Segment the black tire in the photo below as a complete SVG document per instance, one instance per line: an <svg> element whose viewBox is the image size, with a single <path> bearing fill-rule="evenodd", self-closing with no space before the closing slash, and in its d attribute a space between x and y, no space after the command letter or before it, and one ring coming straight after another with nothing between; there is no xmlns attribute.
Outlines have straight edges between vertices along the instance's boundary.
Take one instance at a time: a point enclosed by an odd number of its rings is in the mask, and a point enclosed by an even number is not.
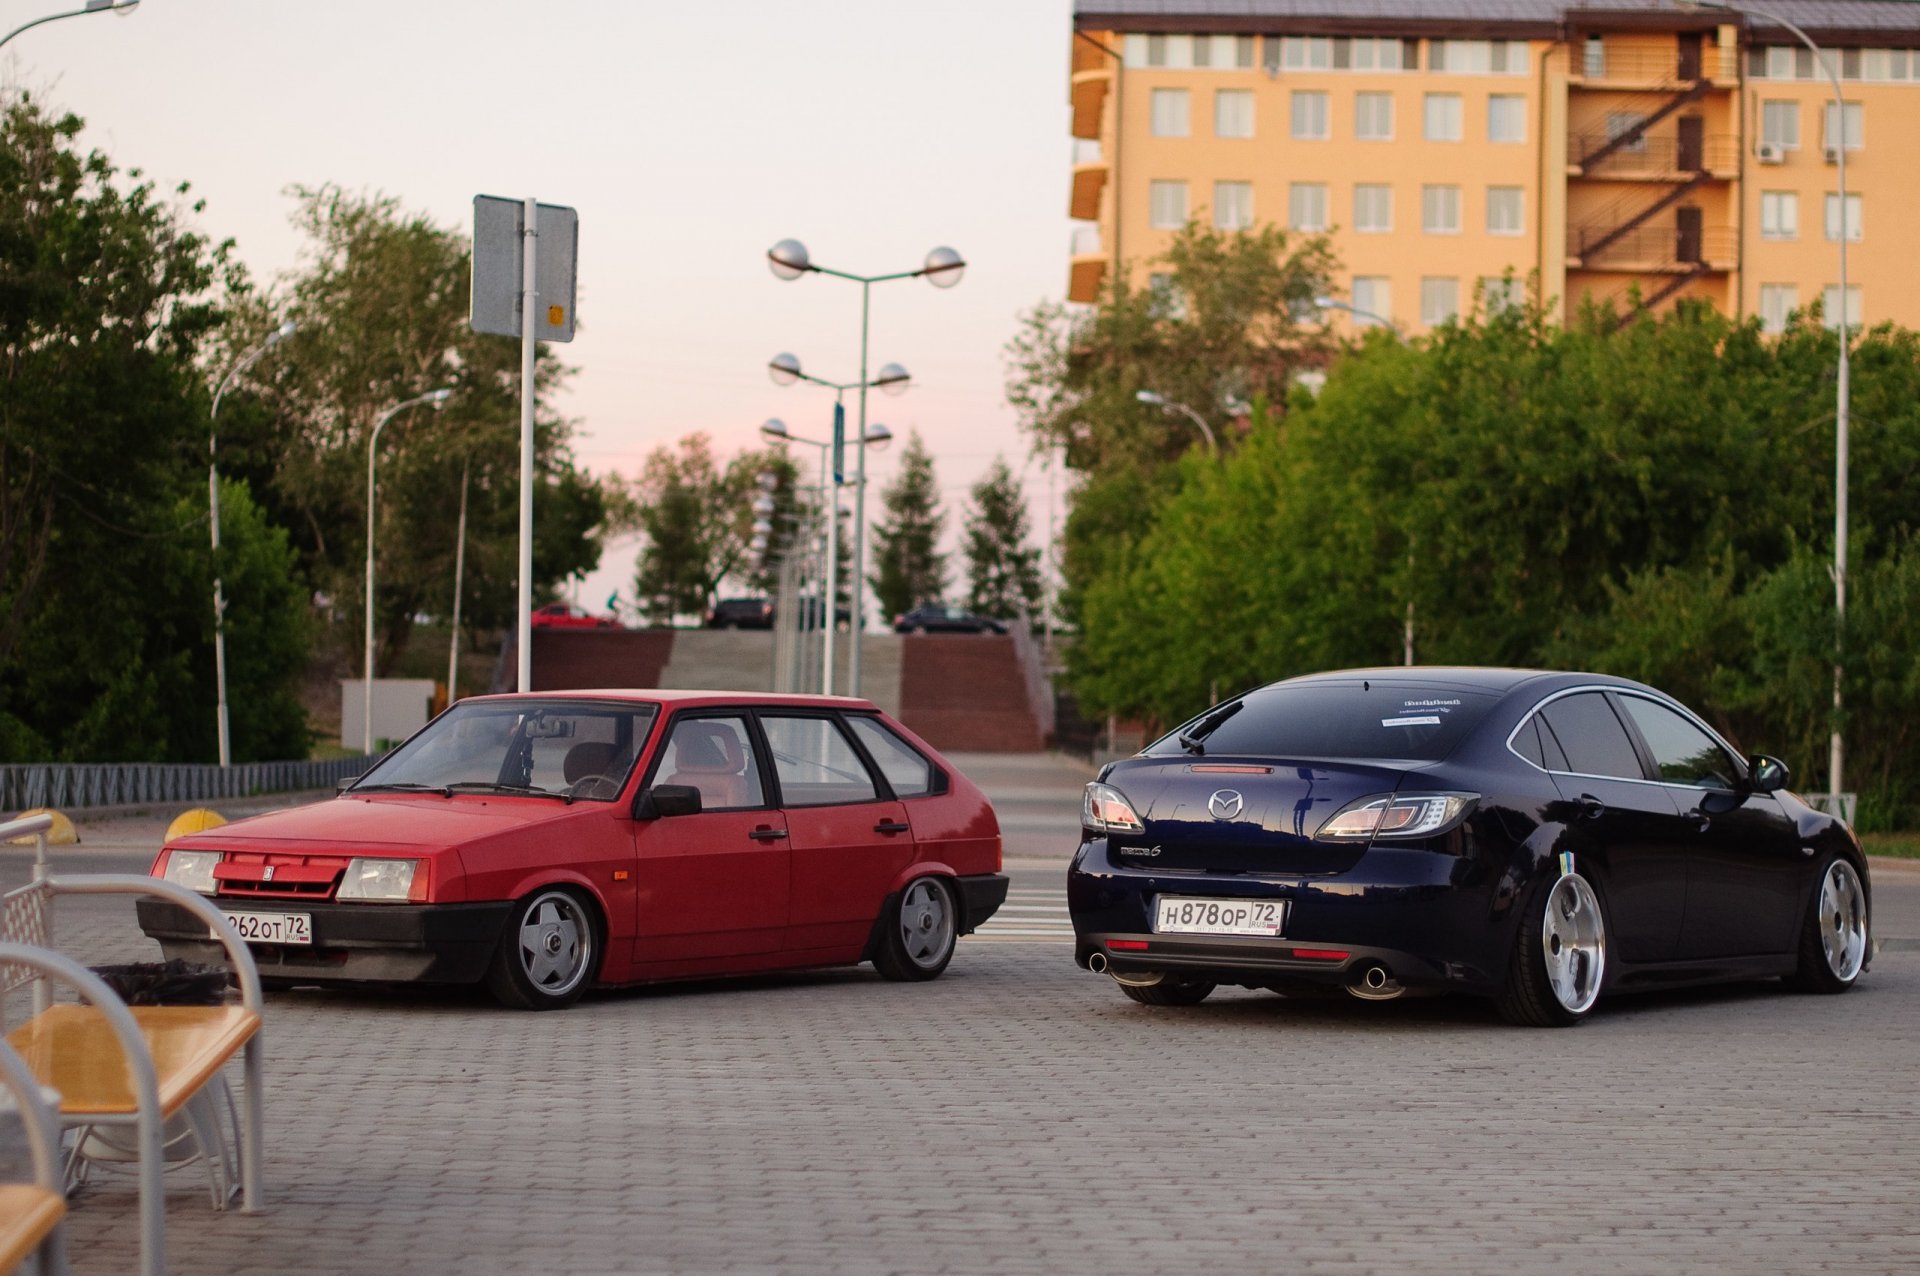
<svg viewBox="0 0 1920 1276"><path fill-rule="evenodd" d="M887 900L883 908L873 962L876 970L886 979L902 982L926 981L938 977L948 965L954 953L958 936L958 908L952 887L946 879L931 875L918 878Z"/></svg>
<svg viewBox="0 0 1920 1276"><path fill-rule="evenodd" d="M484 981L487 990L501 1005L530 1010L560 1010L576 1002L595 978L602 949L602 933L595 909L576 891L562 887L544 887L521 899L510 913Z"/></svg>
<svg viewBox="0 0 1920 1276"><path fill-rule="evenodd" d="M1596 1002L1605 979L1606 941L1605 911L1590 883L1576 872L1539 881L1530 893L1512 951L1506 984L1495 1001L1502 1016L1513 1024L1533 1027L1569 1027L1585 1019ZM1598 932L1598 955L1581 962L1581 953L1569 947L1559 959L1574 969L1575 995L1569 996L1550 970L1550 954L1564 951L1556 941L1558 926L1549 932L1549 908L1564 908L1563 892L1571 892L1582 911L1591 906L1591 920ZM1569 912L1558 920L1565 922L1576 915Z"/></svg>
<svg viewBox="0 0 1920 1276"><path fill-rule="evenodd" d="M1829 854L1822 862L1799 934L1796 972L1786 980L1791 987L1811 993L1836 994L1849 990L1864 970L1871 951L1868 893L1856 866L1843 855ZM1842 880L1838 894L1829 891L1837 871ZM1852 897L1847 898L1849 883Z"/></svg>
<svg viewBox="0 0 1920 1276"><path fill-rule="evenodd" d="M1163 1007L1194 1006L1205 1000L1217 987L1216 983L1206 981L1163 979L1160 983L1149 986L1138 986L1122 983L1118 985L1124 995L1134 1001L1144 1005Z"/></svg>

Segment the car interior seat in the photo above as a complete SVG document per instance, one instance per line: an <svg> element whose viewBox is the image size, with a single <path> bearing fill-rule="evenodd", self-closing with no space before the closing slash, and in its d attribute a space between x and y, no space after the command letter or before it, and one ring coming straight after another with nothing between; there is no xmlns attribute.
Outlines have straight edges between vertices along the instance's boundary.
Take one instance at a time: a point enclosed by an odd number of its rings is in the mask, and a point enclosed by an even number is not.
<svg viewBox="0 0 1920 1276"><path fill-rule="evenodd" d="M675 731L675 772L661 783L692 786L700 789L703 809L739 808L756 804L744 771L746 760L738 738L733 729L718 723L687 722Z"/></svg>

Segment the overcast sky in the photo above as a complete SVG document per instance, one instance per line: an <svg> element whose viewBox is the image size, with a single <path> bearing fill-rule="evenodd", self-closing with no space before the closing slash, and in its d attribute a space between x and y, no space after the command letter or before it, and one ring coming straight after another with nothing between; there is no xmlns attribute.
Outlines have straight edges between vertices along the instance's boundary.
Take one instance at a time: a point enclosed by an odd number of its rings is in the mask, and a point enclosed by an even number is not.
<svg viewBox="0 0 1920 1276"><path fill-rule="evenodd" d="M472 196L481 192L575 206L580 213L579 337L560 352L579 371L560 409L578 421L577 454L588 469L634 475L647 452L697 429L711 433L722 456L754 443L759 422L773 415L816 437L830 430L830 392L771 384L763 365L777 351L796 352L809 372L843 382L858 377L859 287L819 275L781 284L766 269L764 250L789 235L805 242L817 263L866 274L917 268L930 247L951 244L970 262L964 282L948 291L909 279L874 288L872 363L903 362L916 386L900 399L872 395L869 415L902 435L917 427L932 447L952 527L968 487L1000 453L1026 474L1037 528L1046 526L1048 481L1003 401L1001 350L1021 309L1065 289L1069 0L148 0L133 14L84 16L28 31L0 53L0 74L86 119L85 141L169 184L188 180L207 203L202 228L236 240L242 260L264 281L294 266L300 250L285 189L298 182L386 192L443 224L470 231ZM596 608L615 586L630 595L634 550L616 546L579 596ZM4 30L80 0L0 0ZM891 475L899 448L870 458L880 483Z"/></svg>

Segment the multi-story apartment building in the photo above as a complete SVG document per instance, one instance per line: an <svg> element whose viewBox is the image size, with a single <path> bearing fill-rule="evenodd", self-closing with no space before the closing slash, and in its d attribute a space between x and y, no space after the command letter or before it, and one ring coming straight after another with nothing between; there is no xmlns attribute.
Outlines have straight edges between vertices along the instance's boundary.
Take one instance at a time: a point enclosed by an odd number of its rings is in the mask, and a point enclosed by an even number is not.
<svg viewBox="0 0 1920 1276"><path fill-rule="evenodd" d="M1428 329L1471 305L1476 286L1502 299L1505 278L1538 274L1544 294L1570 315L1588 298L1660 308L1693 296L1778 329L1791 311L1822 298L1830 321L1838 317L1838 236L1848 235L1849 322L1920 324L1920 5L1902 0L1765 0L1763 7L1803 28L1833 62L1845 108L1837 111L1828 71L1790 31L1762 17L1646 0L1590 5L1544 0L1079 0L1071 66L1074 236L1067 297L1090 302L1117 271L1136 286L1148 281L1174 232L1192 218L1226 229L1272 223L1331 235L1356 323L1384 315L1406 332ZM1845 147L1845 200L1837 179Z"/></svg>

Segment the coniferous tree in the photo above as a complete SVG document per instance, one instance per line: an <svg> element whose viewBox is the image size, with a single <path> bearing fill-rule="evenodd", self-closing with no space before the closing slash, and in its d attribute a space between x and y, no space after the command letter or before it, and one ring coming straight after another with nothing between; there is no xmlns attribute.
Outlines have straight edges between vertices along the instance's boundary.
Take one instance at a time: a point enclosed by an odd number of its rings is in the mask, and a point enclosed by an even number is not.
<svg viewBox="0 0 1920 1276"><path fill-rule="evenodd" d="M971 508L966 519L964 545L970 576L969 609L981 615L1010 619L1022 613L1036 616L1042 606L1038 550L1027 546L1029 526L1025 496L1021 484L1003 457L999 457L983 479L971 488Z"/></svg>
<svg viewBox="0 0 1920 1276"><path fill-rule="evenodd" d="M940 509L932 457L916 431L910 434L897 477L880 493L885 515L873 525L875 571L868 577L887 619L910 610L919 604L941 600L949 578L946 556L936 551L946 517Z"/></svg>

